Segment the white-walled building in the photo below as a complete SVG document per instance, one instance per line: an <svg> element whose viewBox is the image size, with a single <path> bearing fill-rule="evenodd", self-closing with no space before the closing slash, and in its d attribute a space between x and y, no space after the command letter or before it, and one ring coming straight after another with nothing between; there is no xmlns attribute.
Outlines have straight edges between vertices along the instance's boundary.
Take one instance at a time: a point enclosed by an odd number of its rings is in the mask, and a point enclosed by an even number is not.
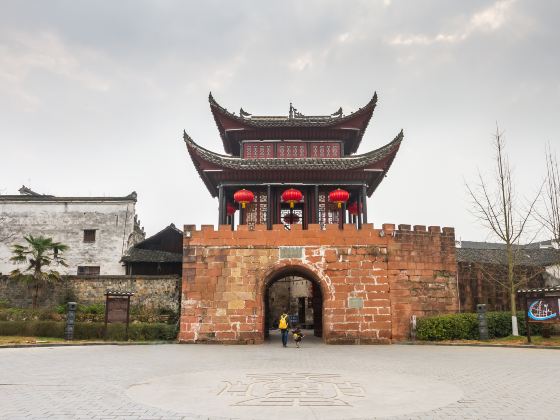
<svg viewBox="0 0 560 420"><path fill-rule="evenodd" d="M12 244L25 244L23 237L27 235L51 237L54 241L62 243L70 247L64 254L68 267L55 268L62 274L99 275L110 275L125 274L125 268L120 261L127 249L144 238L144 233L139 224L135 211L137 196L135 192L123 197L59 197L39 194L23 186L19 191L21 195L0 195L0 274L8 274L18 267L10 261Z"/></svg>

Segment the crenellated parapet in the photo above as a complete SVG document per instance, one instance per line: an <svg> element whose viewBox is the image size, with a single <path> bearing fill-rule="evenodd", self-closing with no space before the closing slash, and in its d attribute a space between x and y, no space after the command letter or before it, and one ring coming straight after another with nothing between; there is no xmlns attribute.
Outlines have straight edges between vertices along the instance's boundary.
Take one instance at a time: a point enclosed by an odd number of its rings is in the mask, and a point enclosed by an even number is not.
<svg viewBox="0 0 560 420"><path fill-rule="evenodd" d="M453 227L448 227L415 225L413 229L408 225L383 224L380 228L375 228L373 223L365 223L359 230L354 224L344 224L341 230L338 225L332 224L325 225L325 229L320 224L309 224L305 231L300 224L292 225L288 231L283 224L274 224L271 230L267 230L266 225L238 225L234 231L229 225L203 225L199 228L194 225L184 225L184 244L192 246L202 244L206 246L276 246L283 245L304 246L336 244L387 245L391 243L416 242L426 241L433 242L437 239L446 248L454 248L455 235Z"/></svg>

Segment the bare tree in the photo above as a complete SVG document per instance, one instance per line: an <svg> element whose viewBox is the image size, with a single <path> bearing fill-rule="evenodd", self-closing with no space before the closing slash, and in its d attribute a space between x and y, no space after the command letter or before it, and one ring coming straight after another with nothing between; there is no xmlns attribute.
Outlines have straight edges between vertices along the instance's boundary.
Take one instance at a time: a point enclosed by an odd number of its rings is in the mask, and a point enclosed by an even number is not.
<svg viewBox="0 0 560 420"><path fill-rule="evenodd" d="M505 261L507 269L506 279L493 278L497 283L506 288L509 294L512 320L512 335L518 335L516 296L517 289L525 280L516 275L519 254L521 250L520 242L525 232L528 221L533 212L540 193L530 202L528 207L522 210L514 191L511 169L505 149L503 135L497 127L494 137L496 172L494 179L489 184L479 172L478 176L479 182L475 189L467 185L468 192L473 202L473 211L478 220L505 245Z"/></svg>
<svg viewBox="0 0 560 420"><path fill-rule="evenodd" d="M547 176L545 182L545 193L543 197L544 205L544 213L538 215L544 227L551 236L553 241L560 242L560 177L557 158L548 145L546 152Z"/></svg>
<svg viewBox="0 0 560 420"><path fill-rule="evenodd" d="M546 159L547 175L545 181L545 194L543 194L543 207L542 211L537 212L537 216L543 227L551 237L553 247L558 249L560 244L560 173L558 165L558 161L555 153L551 149L549 144L546 149ZM557 285L560 278L560 251L558 251L556 258L556 263L554 267L547 271L546 276L548 285Z"/></svg>

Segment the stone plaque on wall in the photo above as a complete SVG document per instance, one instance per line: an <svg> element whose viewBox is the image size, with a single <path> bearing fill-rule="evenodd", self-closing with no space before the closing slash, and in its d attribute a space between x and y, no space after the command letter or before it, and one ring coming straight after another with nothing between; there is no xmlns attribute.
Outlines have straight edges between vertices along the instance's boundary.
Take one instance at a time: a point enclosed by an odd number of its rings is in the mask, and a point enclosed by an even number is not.
<svg viewBox="0 0 560 420"><path fill-rule="evenodd" d="M280 246L282 247L279 247L279 259L303 259L304 248L302 247L287 247L289 246L284 247Z"/></svg>
<svg viewBox="0 0 560 420"><path fill-rule="evenodd" d="M351 308L355 309L359 309L363 308L363 299L361 298L351 297L349 298L348 299L348 307Z"/></svg>

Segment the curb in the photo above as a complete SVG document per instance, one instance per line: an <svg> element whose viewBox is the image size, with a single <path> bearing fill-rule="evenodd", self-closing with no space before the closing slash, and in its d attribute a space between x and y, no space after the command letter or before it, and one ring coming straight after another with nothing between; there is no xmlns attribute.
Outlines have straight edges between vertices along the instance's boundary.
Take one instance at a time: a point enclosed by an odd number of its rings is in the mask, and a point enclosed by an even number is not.
<svg viewBox="0 0 560 420"><path fill-rule="evenodd" d="M0 345L0 349L15 348L29 348L52 347L68 347L91 346L125 346L148 345L178 344L176 341L156 341L154 342L97 342L71 343L73 342L65 343L56 343L18 344L14 344Z"/></svg>
<svg viewBox="0 0 560 420"><path fill-rule="evenodd" d="M413 342L408 341L404 342L396 342L392 344L399 345L406 345L433 346L470 347L500 348L504 348L541 349L560 350L560 346L548 346L528 344L523 345L519 344L492 344L458 343L449 343L427 342Z"/></svg>

